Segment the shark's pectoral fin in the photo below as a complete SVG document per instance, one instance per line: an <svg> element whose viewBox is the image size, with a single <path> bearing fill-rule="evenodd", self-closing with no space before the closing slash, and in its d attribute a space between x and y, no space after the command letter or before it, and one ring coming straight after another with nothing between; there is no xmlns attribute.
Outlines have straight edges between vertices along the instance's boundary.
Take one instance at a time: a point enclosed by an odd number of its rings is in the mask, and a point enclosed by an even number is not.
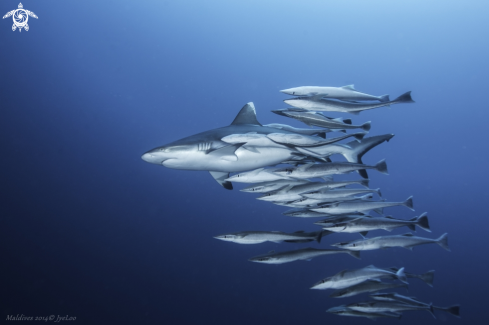
<svg viewBox="0 0 489 325"><path fill-rule="evenodd" d="M229 145L215 150L209 151L207 154L226 161L236 161L239 159L238 158L234 152L242 146L246 144L247 143L237 143L235 144Z"/></svg>
<svg viewBox="0 0 489 325"><path fill-rule="evenodd" d="M210 171L209 171L212 177L222 186L226 189L231 190L233 189L232 183L228 181L225 181L225 179L229 178L229 173L224 172Z"/></svg>

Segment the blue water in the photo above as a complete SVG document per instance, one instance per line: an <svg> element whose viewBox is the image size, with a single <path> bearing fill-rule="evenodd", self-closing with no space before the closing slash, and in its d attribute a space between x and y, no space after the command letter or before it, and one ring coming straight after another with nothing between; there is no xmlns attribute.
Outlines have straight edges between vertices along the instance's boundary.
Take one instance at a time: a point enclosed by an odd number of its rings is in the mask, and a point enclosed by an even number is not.
<svg viewBox="0 0 489 325"><path fill-rule="evenodd" d="M76 317L75 324L300 324L323 323L358 324L370 321L324 313L329 307L367 299L366 295L343 299L328 298L330 292L308 289L317 281L340 271L373 264L380 267L403 266L414 274L436 269L434 289L412 278L408 295L443 307L460 302L462 319L438 312L439 321L449 324L487 324L488 261L487 176L487 105L489 44L487 40L489 3L485 1L266 1L25 1L23 7L36 13L39 19L29 18L30 31L11 32L12 18L0 21L0 93L1 195L0 232L1 262L0 319L19 314L30 316L68 315ZM302 127L300 123L269 112L285 107L280 89L306 85L341 86L354 83L358 90L377 95L388 93L393 98L410 90L416 103L376 109L359 115L329 114L351 118L357 124L372 120L371 136L394 132L395 137L364 155L364 163L373 164L385 158L389 167L389 176L370 171L371 188L381 188L385 198L396 202L413 195L416 213L399 206L388 210L394 217L408 219L427 211L433 233L416 232L432 239L448 231L451 254L436 245L419 246L412 252L401 248L363 252L361 261L342 255L320 257L310 261L270 266L246 261L250 257L273 250L301 248L308 244L280 244L240 245L214 240L214 235L243 230L273 230L290 231L318 229L311 222L280 215L286 208L255 200L254 195L222 189L207 173L173 170L146 163L139 158L146 150L203 131L228 125L246 102L254 101L260 123L282 123ZM403 324L431 324L436 322L427 312L404 312ZM336 234L310 246L328 248L337 241L359 238L357 234ZM1 14L17 8L18 2L1 1ZM407 227L393 233L406 233ZM389 234L378 230L375 235Z"/></svg>

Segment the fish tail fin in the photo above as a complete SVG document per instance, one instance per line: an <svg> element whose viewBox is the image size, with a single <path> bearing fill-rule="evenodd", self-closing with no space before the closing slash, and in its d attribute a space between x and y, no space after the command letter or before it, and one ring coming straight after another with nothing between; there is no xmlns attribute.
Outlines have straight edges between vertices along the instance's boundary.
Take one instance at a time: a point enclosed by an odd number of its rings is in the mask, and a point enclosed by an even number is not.
<svg viewBox="0 0 489 325"><path fill-rule="evenodd" d="M384 174L388 175L387 165L386 164L385 159L384 159L380 161L375 165L375 169L380 172Z"/></svg>
<svg viewBox="0 0 489 325"><path fill-rule="evenodd" d="M411 91L409 91L401 95L395 99L394 98L393 102L404 103L414 103L411 96Z"/></svg>
<svg viewBox="0 0 489 325"><path fill-rule="evenodd" d="M400 280L402 282L406 284L408 284L407 279L407 277L405 273L404 272L404 267L400 268L396 273L396 278Z"/></svg>
<svg viewBox="0 0 489 325"><path fill-rule="evenodd" d="M460 318L460 305L454 305L449 307L443 308L437 308L439 309L447 312L453 315L458 318Z"/></svg>
<svg viewBox="0 0 489 325"><path fill-rule="evenodd" d="M369 179L364 179L359 182L362 186L363 186L367 188L368 188L369 184Z"/></svg>
<svg viewBox="0 0 489 325"><path fill-rule="evenodd" d="M448 234L446 233L436 240L436 243L446 250L449 251L451 251L448 245Z"/></svg>
<svg viewBox="0 0 489 325"><path fill-rule="evenodd" d="M413 211L414 211L413 204L413 196L409 197L405 202L404 201L402 205L406 206L407 207Z"/></svg>
<svg viewBox="0 0 489 325"><path fill-rule="evenodd" d="M348 254L358 259L361 259L360 255L360 251L348 251Z"/></svg>
<svg viewBox="0 0 489 325"><path fill-rule="evenodd" d="M361 129L367 132L371 129L371 121L368 121L361 125Z"/></svg>
<svg viewBox="0 0 489 325"><path fill-rule="evenodd" d="M428 219L427 213L426 212L422 214L416 219L416 223L419 227L428 232L431 232L429 224Z"/></svg>
<svg viewBox="0 0 489 325"><path fill-rule="evenodd" d="M434 277L435 270L431 270L425 273L420 275L419 278L420 279L425 282L425 283L431 287L433 287Z"/></svg>
<svg viewBox="0 0 489 325"><path fill-rule="evenodd" d="M380 96L379 95L379 100L382 102L386 102L390 101L389 96L388 94Z"/></svg>

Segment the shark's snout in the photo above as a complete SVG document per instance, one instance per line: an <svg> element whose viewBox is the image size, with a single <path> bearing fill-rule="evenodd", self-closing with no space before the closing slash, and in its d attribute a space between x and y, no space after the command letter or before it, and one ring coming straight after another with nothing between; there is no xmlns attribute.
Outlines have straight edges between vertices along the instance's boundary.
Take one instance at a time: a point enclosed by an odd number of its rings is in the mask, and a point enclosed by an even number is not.
<svg viewBox="0 0 489 325"><path fill-rule="evenodd" d="M150 163L154 160L155 156L150 153L144 153L141 157L141 159L149 163Z"/></svg>

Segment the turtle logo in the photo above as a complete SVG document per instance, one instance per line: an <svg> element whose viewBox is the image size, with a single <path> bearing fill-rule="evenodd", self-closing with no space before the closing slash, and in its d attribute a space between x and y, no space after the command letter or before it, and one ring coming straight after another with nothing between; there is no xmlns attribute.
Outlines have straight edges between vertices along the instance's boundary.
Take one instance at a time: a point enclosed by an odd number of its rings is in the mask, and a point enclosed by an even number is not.
<svg viewBox="0 0 489 325"><path fill-rule="evenodd" d="M30 16L37 19L39 17L32 12L24 9L22 3L19 3L18 8L9 12L3 16L3 19L13 16L13 21L12 30L14 31L18 28L20 33L23 27L27 32L29 29L29 25L27 24L28 20L28 16Z"/></svg>

